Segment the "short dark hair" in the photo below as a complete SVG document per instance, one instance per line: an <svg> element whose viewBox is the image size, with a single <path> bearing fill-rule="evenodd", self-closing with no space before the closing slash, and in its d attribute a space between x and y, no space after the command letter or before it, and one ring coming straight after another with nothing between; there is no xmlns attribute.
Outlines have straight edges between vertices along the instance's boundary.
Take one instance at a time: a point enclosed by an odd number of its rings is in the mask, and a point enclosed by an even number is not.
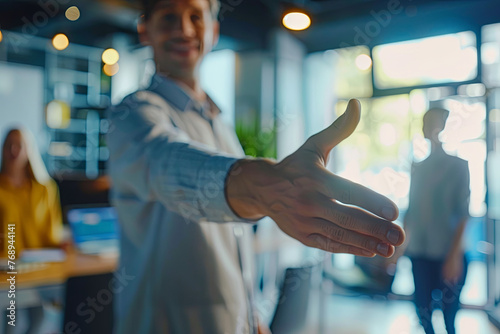
<svg viewBox="0 0 500 334"><path fill-rule="evenodd" d="M443 130L445 126L447 119L449 115L449 110L442 108L430 108L424 115L424 122L432 116L435 121L439 122L438 127L439 125L440 130Z"/></svg>
<svg viewBox="0 0 500 334"><path fill-rule="evenodd" d="M145 20L149 19L157 3L165 0L141 0L144 18ZM217 19L220 8L220 4L219 0L207 0L209 3L211 12L214 19Z"/></svg>

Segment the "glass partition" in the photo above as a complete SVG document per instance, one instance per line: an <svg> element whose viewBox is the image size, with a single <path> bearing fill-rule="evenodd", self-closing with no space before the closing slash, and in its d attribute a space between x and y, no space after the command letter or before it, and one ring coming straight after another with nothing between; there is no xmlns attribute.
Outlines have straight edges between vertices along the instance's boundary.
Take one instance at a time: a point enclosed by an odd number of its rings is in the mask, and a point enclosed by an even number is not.
<svg viewBox="0 0 500 334"><path fill-rule="evenodd" d="M487 25L482 28L481 52L482 74L482 80L486 85L488 87L500 87L500 22L495 24Z"/></svg>

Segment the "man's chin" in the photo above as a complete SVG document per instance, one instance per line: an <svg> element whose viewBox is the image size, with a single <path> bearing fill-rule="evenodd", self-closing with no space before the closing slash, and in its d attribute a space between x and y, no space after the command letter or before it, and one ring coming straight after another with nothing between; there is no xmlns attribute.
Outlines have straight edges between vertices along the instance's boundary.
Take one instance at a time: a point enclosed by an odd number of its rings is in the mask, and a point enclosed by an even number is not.
<svg viewBox="0 0 500 334"><path fill-rule="evenodd" d="M196 61L190 61L187 59L182 59L182 61L169 61L167 64L166 62L160 63L161 69L164 72L173 73L171 74L178 73L184 73L192 72L194 73L196 66Z"/></svg>

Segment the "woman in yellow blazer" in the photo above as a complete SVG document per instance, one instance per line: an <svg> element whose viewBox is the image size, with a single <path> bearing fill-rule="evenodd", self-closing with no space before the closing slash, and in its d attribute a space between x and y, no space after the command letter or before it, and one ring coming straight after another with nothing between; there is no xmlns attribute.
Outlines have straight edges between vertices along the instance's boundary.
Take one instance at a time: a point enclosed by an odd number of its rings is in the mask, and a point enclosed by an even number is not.
<svg viewBox="0 0 500 334"><path fill-rule="evenodd" d="M55 247L60 246L62 237L62 217L57 184L49 175L38 151L32 135L27 130L13 129L7 135L3 145L0 175L0 233L4 233L0 241L0 257L6 257L8 249L8 224L15 224L15 236L16 258L20 255L24 249L32 248Z"/></svg>
<svg viewBox="0 0 500 334"><path fill-rule="evenodd" d="M50 177L39 153L34 139L31 133L23 129L13 129L7 134L3 146L0 173L0 235L0 257L7 257L9 244L8 233L8 224L15 224L15 241L16 259L21 255L24 249L60 246L62 237L62 219L58 188L54 180ZM26 308L29 319L27 333L39 333L42 327L44 318L44 310L43 303L46 299L41 296L38 291L29 290L25 291L19 290L16 298L21 307ZM27 300L32 300L33 298L43 300L41 305L23 304ZM13 327L6 324L5 319L3 332L9 334L13 332Z"/></svg>

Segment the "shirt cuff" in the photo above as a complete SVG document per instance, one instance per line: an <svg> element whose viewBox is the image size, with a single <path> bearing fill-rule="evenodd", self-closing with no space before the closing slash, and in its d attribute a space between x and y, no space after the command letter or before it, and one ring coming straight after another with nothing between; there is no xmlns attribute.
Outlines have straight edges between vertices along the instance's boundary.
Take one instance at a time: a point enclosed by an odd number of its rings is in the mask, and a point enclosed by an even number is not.
<svg viewBox="0 0 500 334"><path fill-rule="evenodd" d="M213 222L252 222L236 215L227 202L225 189L226 179L233 165L238 159L221 156L211 156L203 165L198 174L197 185L197 200L201 217L200 222L208 221Z"/></svg>

